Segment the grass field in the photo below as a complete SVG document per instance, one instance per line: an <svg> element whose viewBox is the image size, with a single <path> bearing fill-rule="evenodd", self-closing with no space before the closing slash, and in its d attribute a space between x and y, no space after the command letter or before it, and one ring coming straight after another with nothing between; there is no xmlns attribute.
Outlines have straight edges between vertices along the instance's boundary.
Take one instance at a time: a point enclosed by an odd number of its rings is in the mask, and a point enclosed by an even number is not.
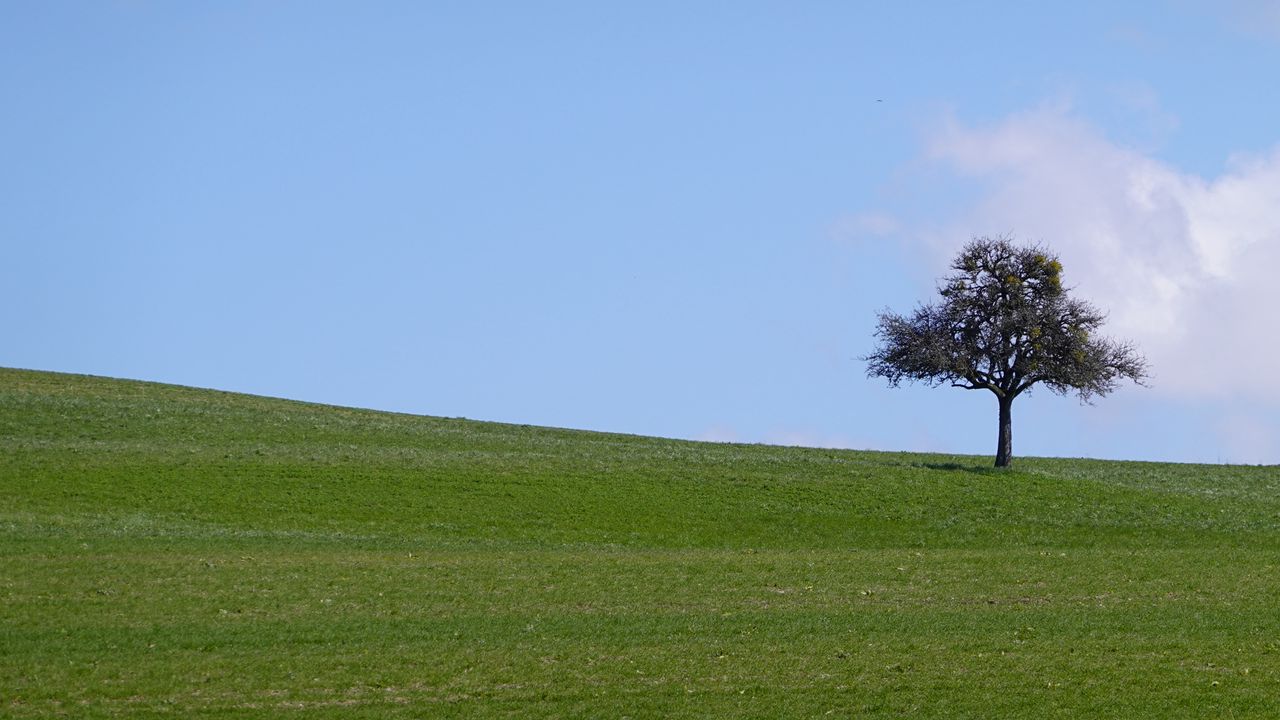
<svg viewBox="0 0 1280 720"><path fill-rule="evenodd" d="M324 718L575 717L1280 718L1280 469L1021 458L1012 473L989 470L990 459L699 443L381 413L137 382L0 369L0 717L291 717Z"/></svg>

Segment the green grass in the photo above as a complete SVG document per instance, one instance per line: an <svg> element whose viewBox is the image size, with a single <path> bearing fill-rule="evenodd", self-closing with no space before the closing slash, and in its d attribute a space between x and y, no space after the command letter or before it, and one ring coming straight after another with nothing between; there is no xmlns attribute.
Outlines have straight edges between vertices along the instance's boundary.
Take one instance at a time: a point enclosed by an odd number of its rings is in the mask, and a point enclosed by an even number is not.
<svg viewBox="0 0 1280 720"><path fill-rule="evenodd" d="M0 369L0 717L787 717L1270 718L1280 712L1280 475L1278 469L1020 458L1014 472L995 472L985 458L713 444L389 414L145 383Z"/></svg>

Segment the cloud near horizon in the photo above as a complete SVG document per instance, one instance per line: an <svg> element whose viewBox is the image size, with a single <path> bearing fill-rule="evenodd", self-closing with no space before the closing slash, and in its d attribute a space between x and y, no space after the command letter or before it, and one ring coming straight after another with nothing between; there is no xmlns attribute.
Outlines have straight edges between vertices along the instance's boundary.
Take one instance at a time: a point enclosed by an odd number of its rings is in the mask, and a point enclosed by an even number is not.
<svg viewBox="0 0 1280 720"><path fill-rule="evenodd" d="M1063 259L1066 280L1078 294L1110 312L1107 333L1135 342L1151 362L1155 392L1184 399L1280 401L1280 373L1273 372L1280 345L1275 314L1280 300L1280 147L1262 155L1230 157L1225 171L1213 179L1183 171L1146 154L1111 142L1097 129L1058 104L1014 114L990 126L969 127L949 117L927 140L924 165L979 188L974 202L940 223L922 224L875 213L877 228L894 228L903 242L925 249L941 267L970 236L1009 232L1022 242L1043 242Z"/></svg>

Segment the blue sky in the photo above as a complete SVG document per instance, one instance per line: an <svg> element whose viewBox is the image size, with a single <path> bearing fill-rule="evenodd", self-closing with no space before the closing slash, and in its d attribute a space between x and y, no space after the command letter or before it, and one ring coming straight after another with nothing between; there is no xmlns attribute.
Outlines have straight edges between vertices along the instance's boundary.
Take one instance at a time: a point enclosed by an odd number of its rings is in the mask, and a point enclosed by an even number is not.
<svg viewBox="0 0 1280 720"><path fill-rule="evenodd" d="M949 256L972 235L1010 233L1057 249L1076 291L1112 311L1111 331L1141 344L1156 372L1152 388L1126 388L1090 407L1040 391L1015 404L1015 454L1280 463L1280 326L1274 269L1280 260L1280 7L1267 3L977 3L249 3L47 2L0 5L0 281L1 365L154 380L405 412L703 439L992 454L996 404L989 395L942 388L889 389L863 376L877 310L928 300Z"/></svg>

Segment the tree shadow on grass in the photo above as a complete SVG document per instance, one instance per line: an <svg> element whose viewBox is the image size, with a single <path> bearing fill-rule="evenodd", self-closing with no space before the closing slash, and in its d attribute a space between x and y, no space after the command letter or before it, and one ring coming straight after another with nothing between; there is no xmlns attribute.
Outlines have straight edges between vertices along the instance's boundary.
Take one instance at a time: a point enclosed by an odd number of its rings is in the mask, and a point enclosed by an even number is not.
<svg viewBox="0 0 1280 720"><path fill-rule="evenodd" d="M877 453L877 457L861 459L862 464L885 467L912 468L949 472L962 472L989 477L1006 477L1012 474L1023 474L1023 468L1015 466L1008 468L995 468L988 457L976 456L970 457L960 456L953 460L947 459L926 460L917 454L901 453L895 456L889 453Z"/></svg>
<svg viewBox="0 0 1280 720"><path fill-rule="evenodd" d="M955 462L932 462L928 463L919 463L917 466L933 470L948 471L961 471L979 475L990 476L994 477L1005 476L1015 471L1009 468L998 468L991 466L968 465Z"/></svg>

